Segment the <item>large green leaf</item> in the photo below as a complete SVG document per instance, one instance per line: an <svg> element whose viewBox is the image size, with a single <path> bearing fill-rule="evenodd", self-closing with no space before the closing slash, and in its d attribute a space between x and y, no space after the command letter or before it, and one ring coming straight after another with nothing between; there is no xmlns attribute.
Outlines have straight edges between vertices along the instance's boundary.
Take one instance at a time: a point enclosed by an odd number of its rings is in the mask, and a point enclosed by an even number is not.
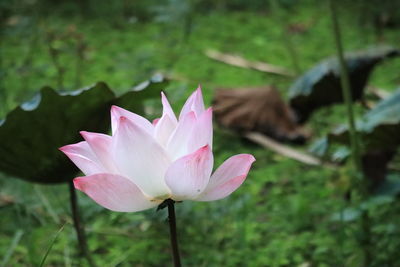
<svg viewBox="0 0 400 267"><path fill-rule="evenodd" d="M296 80L289 90L290 104L297 114L300 122L304 122L314 110L324 106L343 101L342 92L340 81L340 69L336 56L325 60L314 67ZM370 73L376 65L384 59L400 55L400 50L391 47L383 46L363 51L354 52L346 54L345 59L350 78L353 100L357 100L361 98Z"/></svg>
<svg viewBox="0 0 400 267"><path fill-rule="evenodd" d="M59 93L48 87L43 88L33 99L16 108L7 115L5 120L0 122L0 171L15 177L34 182L45 183L58 183L67 181L75 177L79 170L57 149L61 146L82 141L78 131L84 130L98 132L107 132L110 125L110 117L109 112L111 104L116 104L139 113L143 110L143 100L150 97L159 96L161 87L167 85L162 77L147 81L139 88L135 88L117 98L105 83L100 82L93 86L75 91L64 93Z"/></svg>
<svg viewBox="0 0 400 267"><path fill-rule="evenodd" d="M94 86L80 90L61 94L48 87L43 88L33 99L10 112L0 127L0 170L13 176L33 181L46 183L61 182L73 178L72 176L78 172L75 166L57 149L61 146L79 141L79 131L84 130L105 132L107 128L109 103L113 100L115 94L103 83L99 83Z"/></svg>

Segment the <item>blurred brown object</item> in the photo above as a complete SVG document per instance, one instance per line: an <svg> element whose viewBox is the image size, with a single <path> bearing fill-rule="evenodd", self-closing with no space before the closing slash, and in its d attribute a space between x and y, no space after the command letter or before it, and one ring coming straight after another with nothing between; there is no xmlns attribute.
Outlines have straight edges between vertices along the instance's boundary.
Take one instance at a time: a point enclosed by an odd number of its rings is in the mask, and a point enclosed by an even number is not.
<svg viewBox="0 0 400 267"><path fill-rule="evenodd" d="M302 34L308 31L311 26L311 23L292 23L288 25L287 26L286 31L291 34Z"/></svg>
<svg viewBox="0 0 400 267"><path fill-rule="evenodd" d="M14 204L15 202L15 200L13 196L5 194L0 194L0 208L3 207Z"/></svg>
<svg viewBox="0 0 400 267"><path fill-rule="evenodd" d="M213 102L214 113L217 122L222 126L242 132L260 132L277 140L295 143L304 143L310 134L305 131L301 126L297 124L295 115L290 106L285 103L277 89L271 86L266 87L233 89L217 89Z"/></svg>

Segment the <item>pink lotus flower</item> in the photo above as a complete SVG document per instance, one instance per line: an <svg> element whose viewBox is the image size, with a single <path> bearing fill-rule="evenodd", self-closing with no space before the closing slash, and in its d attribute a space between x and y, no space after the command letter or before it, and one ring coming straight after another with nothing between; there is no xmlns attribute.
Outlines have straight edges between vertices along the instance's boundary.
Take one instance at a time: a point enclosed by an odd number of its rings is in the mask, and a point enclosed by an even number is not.
<svg viewBox="0 0 400 267"><path fill-rule="evenodd" d="M213 154L211 149L213 133L212 122L212 108L205 110L201 91L199 87L189 98L184 105L178 120L165 96L162 92L163 115L151 123L147 119L116 106L111 107L112 136L82 131L81 134L85 141L60 148L86 176L74 178L74 187L85 193L101 206L111 210L123 212L133 212L147 209L157 206L168 198L178 201L186 200L209 201L225 198L238 188L244 181L255 158L248 154L241 154L233 156L227 160L212 174L213 164Z"/></svg>

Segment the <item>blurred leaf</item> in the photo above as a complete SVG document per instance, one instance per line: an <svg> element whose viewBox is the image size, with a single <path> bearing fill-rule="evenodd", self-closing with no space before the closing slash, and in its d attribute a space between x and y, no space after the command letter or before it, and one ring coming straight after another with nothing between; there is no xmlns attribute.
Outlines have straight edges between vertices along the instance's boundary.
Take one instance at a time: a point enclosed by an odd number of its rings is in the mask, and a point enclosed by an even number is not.
<svg viewBox="0 0 400 267"><path fill-rule="evenodd" d="M316 141L312 143L308 150L311 153L319 157L325 157L328 150L329 145L328 142L328 138L327 138L323 137L325 138L320 138L316 140Z"/></svg>
<svg viewBox="0 0 400 267"><path fill-rule="evenodd" d="M400 175L398 174L390 174L392 175L388 175L387 179L383 182L379 188L377 189L376 194L379 195L395 196L399 194L400 192Z"/></svg>
<svg viewBox="0 0 400 267"><path fill-rule="evenodd" d="M356 126L357 130L361 136L363 144L364 151L382 151L386 150L390 151L394 151L399 144L400 146L400 89L388 98L382 100L372 109L364 115L362 119L357 121ZM343 125L338 128L329 135L329 141L344 143L348 144L348 127Z"/></svg>
<svg viewBox="0 0 400 267"><path fill-rule="evenodd" d="M307 120L310 115L315 109L335 103L342 102L342 91L340 81L340 68L336 57L324 60L295 81L289 90L290 104L296 112L299 117L299 121L303 122ZM346 55L345 59L349 73L352 91L353 101L362 98L365 85L371 72L375 66L383 60L387 58L398 56L400 53L399 49L383 46L363 51L353 52Z"/></svg>
<svg viewBox="0 0 400 267"><path fill-rule="evenodd" d="M335 147L335 150L331 153L333 154L329 155L330 145L328 137L324 137L319 139L312 143L309 149L308 148L309 152L321 158L326 158L330 157L330 160L336 162L341 162L345 160L351 153L350 149L346 146L340 145L342 146Z"/></svg>
<svg viewBox="0 0 400 267"><path fill-rule="evenodd" d="M331 157L332 160L336 162L340 162L346 159L350 156L351 152L349 148L345 146L342 146L340 147L334 151Z"/></svg>
<svg viewBox="0 0 400 267"><path fill-rule="evenodd" d="M361 203L358 207L352 207L346 208L340 212L335 213L331 216L331 220L334 221L338 221L349 222L358 219L362 212L362 210L364 210L376 207L384 204L391 203L394 199L390 196L381 195L379 196L374 196Z"/></svg>
<svg viewBox="0 0 400 267"><path fill-rule="evenodd" d="M393 196L385 195L377 195L379 196L375 196L371 197L367 200L362 203L361 202L360 208L365 210L368 209L376 207L381 205L390 203L394 201L394 200Z"/></svg>
<svg viewBox="0 0 400 267"><path fill-rule="evenodd" d="M170 23L176 23L177 21L181 21L190 14L191 11L193 7L191 6L195 3L193 1L181 0L168 0L161 4L158 5L153 8L153 11L155 14L154 20L157 22Z"/></svg>
<svg viewBox="0 0 400 267"><path fill-rule="evenodd" d="M383 183L387 174L387 165L392 160L395 153L400 144L400 89L391 96L381 101L372 109L364 115L361 119L356 122L356 129L359 134L362 145L362 162L364 175L372 181L371 185L371 189L375 188ZM349 132L347 126L342 125L328 135L329 143L334 143L349 144Z"/></svg>
<svg viewBox="0 0 400 267"><path fill-rule="evenodd" d="M361 211L360 209L352 208L347 208L342 211L334 214L333 214L331 218L332 221L341 221L348 222L356 220L361 215Z"/></svg>
<svg viewBox="0 0 400 267"><path fill-rule="evenodd" d="M2 142L0 146L0 171L19 178L34 182L45 183L58 183L67 181L75 177L79 170L57 149L62 146L82 141L78 131L107 132L110 126L109 112L111 104L115 104L138 113L143 113L143 101L148 98L159 97L161 89L166 85L165 80L162 76L156 76L117 98L113 92L105 83L100 82L93 86L70 92L59 93L48 87L43 88L32 100L24 103L9 113L4 121L0 121L0 138Z"/></svg>

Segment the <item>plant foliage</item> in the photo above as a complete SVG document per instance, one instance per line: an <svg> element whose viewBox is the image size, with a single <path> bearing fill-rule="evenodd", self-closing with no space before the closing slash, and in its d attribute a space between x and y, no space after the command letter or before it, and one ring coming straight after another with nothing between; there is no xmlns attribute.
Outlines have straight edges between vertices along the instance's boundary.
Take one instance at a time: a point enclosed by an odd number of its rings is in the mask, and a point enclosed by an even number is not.
<svg viewBox="0 0 400 267"><path fill-rule="evenodd" d="M109 112L111 104L115 104L139 113L143 112L143 101L159 95L161 88L166 85L163 77L156 76L120 96L116 96L105 83L101 82L89 87L69 92L58 92L48 87L44 87L34 98L11 111L1 123L0 128L0 137L2 141L0 145L0 170L14 177L21 178L32 182L47 183L58 183L70 180L80 171L57 149L64 145L81 141L79 131L83 130L97 132L107 132L109 125Z"/></svg>
<svg viewBox="0 0 400 267"><path fill-rule="evenodd" d="M343 102L342 90L340 82L340 69L336 56L323 61L308 71L302 76L296 80L294 84L290 87L289 92L290 104L297 113L299 121L303 122L307 120L311 113L318 108L340 102ZM350 53L345 56L346 65L349 72L353 101L361 99L363 95L365 86L370 74L376 65L385 59L400 55L400 51L394 47L383 46L363 51L359 51Z"/></svg>

